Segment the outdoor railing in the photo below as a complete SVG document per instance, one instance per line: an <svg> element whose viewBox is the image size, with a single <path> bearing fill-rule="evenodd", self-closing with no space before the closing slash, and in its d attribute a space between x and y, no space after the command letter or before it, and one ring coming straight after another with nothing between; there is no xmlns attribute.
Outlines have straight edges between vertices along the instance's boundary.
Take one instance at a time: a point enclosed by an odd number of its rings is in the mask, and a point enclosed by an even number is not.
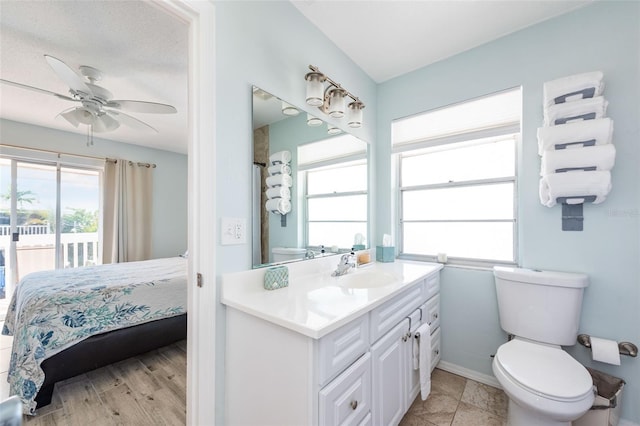
<svg viewBox="0 0 640 426"><path fill-rule="evenodd" d="M50 225L17 225L17 231L19 235L35 235L50 234ZM7 236L11 235L11 225L0 225L0 236Z"/></svg>

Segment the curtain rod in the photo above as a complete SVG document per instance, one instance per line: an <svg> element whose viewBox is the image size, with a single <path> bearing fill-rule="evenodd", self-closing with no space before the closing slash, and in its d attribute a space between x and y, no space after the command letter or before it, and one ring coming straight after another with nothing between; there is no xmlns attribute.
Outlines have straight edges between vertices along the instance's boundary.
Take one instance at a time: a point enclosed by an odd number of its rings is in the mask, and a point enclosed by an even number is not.
<svg viewBox="0 0 640 426"><path fill-rule="evenodd" d="M95 159L104 160L108 160L104 157L91 156L62 152L43 149L12 145L10 144L0 144L0 146L4 146L14 148L27 150L34 151L50 153L58 155L58 156L63 155L78 157L83 158Z"/></svg>
<svg viewBox="0 0 640 426"><path fill-rule="evenodd" d="M128 160L123 160L128 162L131 165L135 164L140 167L152 168L156 168L158 166L154 163L135 162ZM119 159L105 158L105 161L113 163L117 163Z"/></svg>

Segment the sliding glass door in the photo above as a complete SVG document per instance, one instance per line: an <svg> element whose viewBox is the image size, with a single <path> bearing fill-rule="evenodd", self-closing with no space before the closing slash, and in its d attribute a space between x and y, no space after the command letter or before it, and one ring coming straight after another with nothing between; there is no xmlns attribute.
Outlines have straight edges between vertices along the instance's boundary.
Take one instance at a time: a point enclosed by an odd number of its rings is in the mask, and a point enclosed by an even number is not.
<svg viewBox="0 0 640 426"><path fill-rule="evenodd" d="M101 263L99 252L100 170L65 166L60 163L34 162L6 157L0 159L0 298L10 298L13 289L20 279L29 273L38 271L82 266Z"/></svg>

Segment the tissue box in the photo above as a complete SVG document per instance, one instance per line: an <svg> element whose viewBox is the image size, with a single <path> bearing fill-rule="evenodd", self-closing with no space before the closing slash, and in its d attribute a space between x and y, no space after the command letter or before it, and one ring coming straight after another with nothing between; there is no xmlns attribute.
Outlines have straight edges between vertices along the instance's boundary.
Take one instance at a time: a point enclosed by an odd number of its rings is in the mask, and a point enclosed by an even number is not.
<svg viewBox="0 0 640 426"><path fill-rule="evenodd" d="M364 244L357 244L352 247L354 251L365 250L366 248Z"/></svg>
<svg viewBox="0 0 640 426"><path fill-rule="evenodd" d="M395 247L391 246L376 246L376 261L381 262L394 262L395 258Z"/></svg>

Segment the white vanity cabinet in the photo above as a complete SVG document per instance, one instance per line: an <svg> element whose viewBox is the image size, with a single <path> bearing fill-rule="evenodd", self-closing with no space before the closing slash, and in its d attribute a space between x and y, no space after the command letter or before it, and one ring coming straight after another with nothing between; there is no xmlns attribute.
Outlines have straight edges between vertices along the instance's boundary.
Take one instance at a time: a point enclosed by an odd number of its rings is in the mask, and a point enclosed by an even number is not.
<svg viewBox="0 0 640 426"><path fill-rule="evenodd" d="M413 336L409 330L415 330L422 321L430 321L432 325L432 367L439 361L439 269L434 268L427 274L407 284L380 302L352 317L337 328L316 338L305 333L257 316L256 312L247 312L227 304L225 370L225 425L252 425L315 425L397 425L419 391L419 374L413 368ZM297 310L295 315L306 315L306 322L314 320L321 310ZM332 303L339 303L333 291L321 289L322 295L333 298ZM277 290L265 296L271 298L291 296Z"/></svg>

